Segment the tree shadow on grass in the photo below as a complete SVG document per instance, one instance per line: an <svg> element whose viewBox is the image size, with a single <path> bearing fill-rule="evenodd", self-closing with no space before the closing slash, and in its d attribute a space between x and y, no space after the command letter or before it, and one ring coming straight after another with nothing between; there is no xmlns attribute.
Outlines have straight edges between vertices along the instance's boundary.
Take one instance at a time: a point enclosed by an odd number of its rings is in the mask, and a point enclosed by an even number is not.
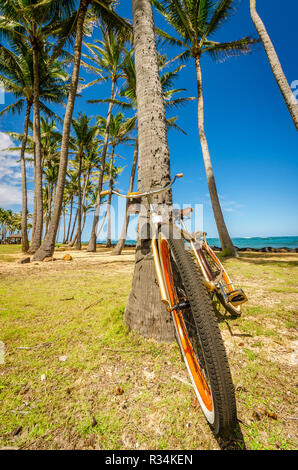
<svg viewBox="0 0 298 470"><path fill-rule="evenodd" d="M233 432L229 437L225 438L220 437L216 436L215 437L221 450L247 450L243 434L242 433L239 423L238 422Z"/></svg>
<svg viewBox="0 0 298 470"><path fill-rule="evenodd" d="M298 259L289 260L277 259L279 254L269 253L271 254L263 253L258 253L257 255L254 253L250 254L246 253L238 258L237 261L252 264L264 266L290 267L298 266ZM289 253L284 253L283 256L289 255ZM272 256L276 256L276 258L272 260Z"/></svg>

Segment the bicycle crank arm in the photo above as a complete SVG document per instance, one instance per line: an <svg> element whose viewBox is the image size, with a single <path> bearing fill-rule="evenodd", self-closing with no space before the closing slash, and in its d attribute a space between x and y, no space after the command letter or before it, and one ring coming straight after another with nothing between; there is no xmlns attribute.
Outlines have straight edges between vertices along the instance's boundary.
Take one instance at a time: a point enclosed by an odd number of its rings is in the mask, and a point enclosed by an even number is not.
<svg viewBox="0 0 298 470"><path fill-rule="evenodd" d="M171 312L175 310L179 310L183 309L188 308L190 307L190 303L188 302L180 302L182 303L178 303L172 306L173 307L168 307L168 311Z"/></svg>

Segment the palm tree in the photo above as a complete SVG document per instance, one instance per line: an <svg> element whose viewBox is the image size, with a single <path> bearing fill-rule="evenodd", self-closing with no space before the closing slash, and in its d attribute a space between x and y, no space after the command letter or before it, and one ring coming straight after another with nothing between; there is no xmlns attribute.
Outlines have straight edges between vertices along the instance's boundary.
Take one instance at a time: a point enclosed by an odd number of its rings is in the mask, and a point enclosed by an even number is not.
<svg viewBox="0 0 298 470"><path fill-rule="evenodd" d="M136 82L136 92L138 107L138 132L139 154L138 177L139 181L138 190L141 192L170 184L170 164L163 94L159 76L158 56L156 48L154 25L151 0L132 0L133 14ZM136 250L136 259L133 278L132 287L124 314L125 321L130 328L137 329L141 334L163 340L173 340L174 336L169 314L164 306L160 301L159 289L155 281L155 272L150 247L149 220L142 223L139 217L139 235ZM173 194L169 191L158 194L154 198L154 203L159 203L171 206Z"/></svg>
<svg viewBox="0 0 298 470"><path fill-rule="evenodd" d="M182 65L171 71L165 71L165 70L169 63L165 55L158 54L158 61L160 76L165 108L166 110L183 105L187 102L196 99L192 97L183 97L175 98L174 96L182 91L186 89L174 89L173 84L184 65ZM135 66L133 56L127 57L127 59L123 68L125 82L119 93L120 97L125 97L128 101L124 102L119 100L113 100L114 104L118 105L124 109L128 109L132 111L137 119L136 75ZM124 220L120 237L117 244L113 250L113 254L120 255L123 248L124 248L130 216L128 210L128 203L127 201ZM138 153L138 140L136 139L132 163L128 192L132 192L136 173ZM167 128L174 128L182 132L184 132L176 123L177 117L170 118L166 118Z"/></svg>
<svg viewBox="0 0 298 470"><path fill-rule="evenodd" d="M86 113L79 113L78 118L73 120L72 124L75 134L72 145L74 150L78 172L77 178L78 184L78 207L77 224L76 245L76 249L81 250L82 214L82 207L85 196L85 194L82 195L81 181L82 169L83 162L85 153L89 149L95 138L98 132L97 126L90 126L91 118L87 117ZM84 194L88 183L88 179L85 178L84 187Z"/></svg>
<svg viewBox="0 0 298 470"><path fill-rule="evenodd" d="M216 186L204 125L204 111L201 61L202 55L206 53L216 59L223 59L240 54L245 54L251 51L251 46L257 41L248 36L231 42L219 42L213 40L213 36L229 17L234 13L236 0L222 0L218 3L207 0L159 0L153 0L154 5L176 32L178 38L158 29L158 33L167 43L184 49L179 56L181 60L186 61L192 57L195 64L198 95L198 128L206 174L213 211L222 248L226 254L237 255L226 226L221 208Z"/></svg>
<svg viewBox="0 0 298 470"><path fill-rule="evenodd" d="M111 150L109 168L109 189L110 191L107 203L107 242L106 247L111 247L111 208L112 194L111 192L113 188L115 179L119 174L122 169L116 168L114 164L115 152L116 147L123 144L127 144L131 143L133 139L129 136L131 132L135 126L136 121L136 117L128 118L125 119L123 114L119 112L115 117L112 113L110 120L109 130ZM106 129L106 118L98 117L97 121L99 128Z"/></svg>
<svg viewBox="0 0 298 470"><path fill-rule="evenodd" d="M258 13L256 9L256 0L250 0L250 11L252 20L263 44L266 53L274 76L292 118L295 126L298 131L298 108L296 100L293 95L292 91L289 85L272 42L263 22Z"/></svg>
<svg viewBox="0 0 298 470"><path fill-rule="evenodd" d="M67 36L71 31L72 22L69 20L75 21L75 13L73 9L74 2L71 0L49 1L37 3L36 0L19 0L16 2L13 0L0 0L0 7L3 15L0 19L0 34L6 38L12 46L17 41L21 41L28 44L32 48L33 78L33 134L35 150L34 180L35 202L35 210L34 231L30 247L29 252L34 253L39 247L41 243L43 223L42 198L42 176L41 153L40 130L40 109L39 104L40 60L39 56L46 46L46 42L59 34L63 38L64 42ZM56 58L61 47L60 41L59 46L53 55L53 60Z"/></svg>
<svg viewBox="0 0 298 470"><path fill-rule="evenodd" d="M0 79L7 91L12 93L17 99L16 101L2 110L0 116L9 112L20 114L25 109L24 133L22 135L20 153L22 188L22 251L26 252L29 248L27 220L27 184L25 158L25 153L27 141L30 116L33 102L33 65L32 50L30 46L26 43L16 40L14 43L14 50L12 51L0 44ZM41 68L39 87L39 106L44 114L51 116L56 115L47 107L47 102L60 103L65 99L67 88L67 75L64 71L60 62L50 60L49 48L45 48L40 58Z"/></svg>
<svg viewBox="0 0 298 470"><path fill-rule="evenodd" d="M100 82L110 80L111 84L111 92L108 110L107 114L103 148L98 184L98 198L96 205L91 234L88 246L87 251L96 252L96 234L99 217L100 203L100 193L102 189L105 164L109 138L109 131L112 112L116 91L116 86L123 73L122 67L130 53L125 50L126 36L121 33L116 34L110 29L101 28L103 39L102 41L97 41L93 44L86 44L91 55L86 55L85 58L91 61L91 65L84 64L88 69L99 76L86 86L90 86ZM95 99L88 102L93 103L98 103L103 101Z"/></svg>
<svg viewBox="0 0 298 470"><path fill-rule="evenodd" d="M81 59L81 51L84 32L84 23L91 0L80 0L76 16L75 40L72 75L69 95L64 118L58 180L52 219L47 236L42 245L33 257L36 260L41 260L48 256L52 255L54 251L56 235L58 229L62 206L68 159L68 150L72 117L78 84ZM128 27L127 23L123 20L115 13L114 8L116 2L113 0L93 0L92 7L96 16L111 27Z"/></svg>

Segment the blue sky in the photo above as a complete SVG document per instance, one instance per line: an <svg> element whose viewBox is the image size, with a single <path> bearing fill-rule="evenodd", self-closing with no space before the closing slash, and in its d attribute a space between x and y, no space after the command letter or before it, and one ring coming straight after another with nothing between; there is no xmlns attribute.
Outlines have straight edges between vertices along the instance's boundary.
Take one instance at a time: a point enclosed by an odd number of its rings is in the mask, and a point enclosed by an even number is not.
<svg viewBox="0 0 298 470"><path fill-rule="evenodd" d="M298 166L297 133L275 82L263 46L259 44L251 55L230 59L223 63L216 63L206 56L202 60L205 109L205 128L218 189L226 222L232 237L251 236L298 236L297 209L297 172ZM179 125L187 132L186 136L171 130L168 135L172 173L183 172L185 177L176 183L174 191L174 201L179 204L203 204L204 220L204 229L210 237L216 237L217 233L210 202L197 129L197 102L193 101L173 113L179 116ZM297 0L289 0L286 8L280 8L280 3L264 0L257 2L258 10L272 39L289 82L298 81L298 68L296 44L298 5ZM0 206L20 210L20 174L16 155L8 155L3 150L0 154ZM249 2L242 0L237 12L231 20L224 25L214 39L228 41L248 35L256 35L249 13ZM74 116L80 111L86 111L89 116L105 115L107 106L90 104L85 101L96 96L103 98L109 95L110 87L107 83L84 91L82 98L77 99ZM181 72L175 87L188 89L180 96L196 96L196 85L194 65L190 61ZM22 132L23 116L9 116L0 120L0 148L7 148L7 136L3 133L11 130ZM133 148L122 148L118 150L125 159L120 164L126 166L119 180L119 190L127 190ZM118 12L128 18L132 17L130 0L121 0ZM171 47L162 50L170 57L174 56L177 50ZM92 216L87 221L84 239L88 238ZM91 81L94 77L82 70L81 75L86 81ZM12 103L12 97L5 93L5 105ZM155 15L156 23L166 28L161 18ZM129 232L132 238L134 224Z"/></svg>

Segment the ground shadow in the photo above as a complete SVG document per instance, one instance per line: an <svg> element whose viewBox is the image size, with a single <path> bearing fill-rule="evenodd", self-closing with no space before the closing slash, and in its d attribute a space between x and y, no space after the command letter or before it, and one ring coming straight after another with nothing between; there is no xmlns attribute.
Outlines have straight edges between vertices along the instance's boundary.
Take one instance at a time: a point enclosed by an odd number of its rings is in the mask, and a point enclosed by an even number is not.
<svg viewBox="0 0 298 470"><path fill-rule="evenodd" d="M293 267L298 266L298 262L297 258L292 260L290 259L285 260L283 259L278 259L280 254L270 253L271 254L263 253L245 253L245 255L241 255L236 261L243 262L253 264L267 266L265 265L270 265L282 267ZM289 255L289 253L284 253L281 255L285 256ZM276 256L276 258L272 260L272 256Z"/></svg>
<svg viewBox="0 0 298 470"><path fill-rule="evenodd" d="M228 321L232 321L238 320L242 317L238 315L234 316L226 310L219 300L215 295L212 301L215 315L216 315L217 320L218 324L224 322L228 324ZM233 333L232 336L234 336Z"/></svg>

